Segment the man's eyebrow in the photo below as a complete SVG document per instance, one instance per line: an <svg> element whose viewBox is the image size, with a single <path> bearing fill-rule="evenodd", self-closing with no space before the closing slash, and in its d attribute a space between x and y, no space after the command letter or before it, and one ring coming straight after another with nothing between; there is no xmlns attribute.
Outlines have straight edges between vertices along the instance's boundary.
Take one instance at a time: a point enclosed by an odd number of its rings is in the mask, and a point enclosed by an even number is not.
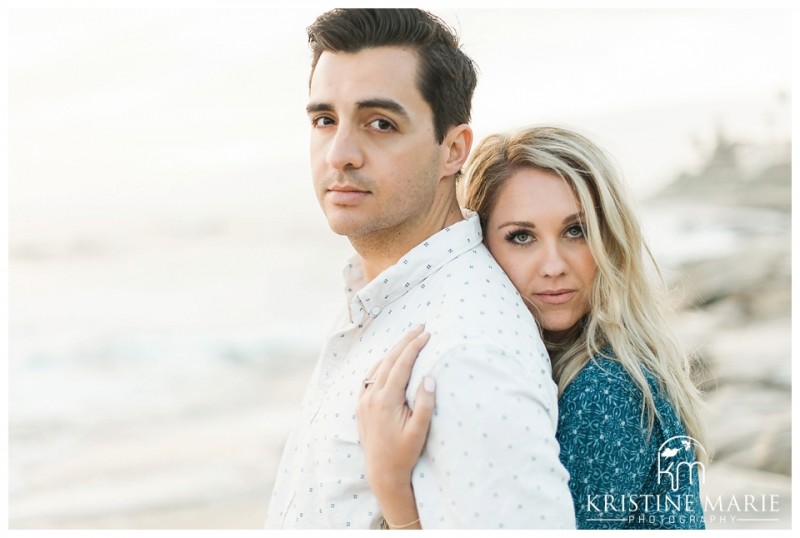
<svg viewBox="0 0 800 538"><path fill-rule="evenodd" d="M408 112L399 102L386 99L374 98L376 99L365 99L356 103L356 108L360 110L368 110L372 108L378 108L399 114L405 119L410 119ZM314 114L318 112L334 112L333 104L325 103L309 103L306 107L306 114Z"/></svg>
<svg viewBox="0 0 800 538"><path fill-rule="evenodd" d="M409 120L409 115L406 109L397 102L390 99L375 98L373 99L368 99L357 102L357 109L365 109L376 108L383 109L397 113Z"/></svg>
<svg viewBox="0 0 800 538"><path fill-rule="evenodd" d="M390 99L374 98L356 102L356 108L360 110L373 109L384 109L398 114L408 120L410 117L406 109L401 105L395 101ZM330 103L319 103L311 102L306 107L306 112L309 114L320 112L333 112L334 108Z"/></svg>
<svg viewBox="0 0 800 538"><path fill-rule="evenodd" d="M310 103L306 106L306 110L308 114L319 112L332 112L333 108L330 104L324 103Z"/></svg>

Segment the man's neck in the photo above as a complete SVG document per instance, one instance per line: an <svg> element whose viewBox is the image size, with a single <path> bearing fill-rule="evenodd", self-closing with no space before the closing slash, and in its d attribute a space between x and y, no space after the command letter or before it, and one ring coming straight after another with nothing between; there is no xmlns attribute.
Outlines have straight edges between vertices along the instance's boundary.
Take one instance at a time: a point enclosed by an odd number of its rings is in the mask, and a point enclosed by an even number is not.
<svg viewBox="0 0 800 538"><path fill-rule="evenodd" d="M404 255L430 237L445 228L463 220L463 216L456 201L442 214L431 214L423 222L412 225L406 225L373 233L368 236L356 239L351 238L351 242L359 256L363 272L365 285L371 281L386 269L399 261Z"/></svg>

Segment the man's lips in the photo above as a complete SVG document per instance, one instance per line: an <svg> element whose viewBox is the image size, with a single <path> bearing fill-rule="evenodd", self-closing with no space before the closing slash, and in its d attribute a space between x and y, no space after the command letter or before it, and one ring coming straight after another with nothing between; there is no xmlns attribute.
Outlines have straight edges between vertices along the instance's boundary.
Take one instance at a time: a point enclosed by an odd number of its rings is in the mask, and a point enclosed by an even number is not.
<svg viewBox="0 0 800 538"><path fill-rule="evenodd" d="M362 190L353 187L341 185L334 185L329 188L327 192L327 197L333 204L340 205L355 205L365 198L370 192Z"/></svg>
<svg viewBox="0 0 800 538"><path fill-rule="evenodd" d="M537 299L542 302L555 305L562 304L568 301L576 294L576 290L566 289L560 289L558 290L549 290L534 294Z"/></svg>

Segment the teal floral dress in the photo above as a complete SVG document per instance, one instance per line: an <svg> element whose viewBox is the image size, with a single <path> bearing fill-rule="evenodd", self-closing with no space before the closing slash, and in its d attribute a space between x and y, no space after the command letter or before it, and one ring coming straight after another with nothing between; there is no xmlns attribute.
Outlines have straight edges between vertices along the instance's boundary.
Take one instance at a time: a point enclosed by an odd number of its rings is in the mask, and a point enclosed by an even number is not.
<svg viewBox="0 0 800 538"><path fill-rule="evenodd" d="M578 529L705 529L699 484L704 478L704 466L695 460L695 454L705 450L698 442L688 436L674 409L652 375L644 370L654 396L658 415L651 433L647 426L647 415L643 413L643 397L633 380L618 361L598 355L591 360L566 389L559 400L559 424L557 434L561 449L560 458L570 475L569 485L573 498Z"/></svg>

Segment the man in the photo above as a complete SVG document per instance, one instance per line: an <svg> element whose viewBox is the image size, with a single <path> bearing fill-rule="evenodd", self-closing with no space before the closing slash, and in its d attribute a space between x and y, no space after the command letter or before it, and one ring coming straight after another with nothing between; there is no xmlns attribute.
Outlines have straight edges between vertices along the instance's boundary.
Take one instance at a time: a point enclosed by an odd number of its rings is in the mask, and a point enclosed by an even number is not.
<svg viewBox="0 0 800 538"><path fill-rule="evenodd" d="M382 521L380 508L368 485L355 414L359 394L372 367L402 337L423 323L432 336L417 360L409 387L417 387L428 374L437 380L437 402L427 442L412 479L422 528L561 528L574 526L573 508L555 437L557 398L546 353L533 319L511 283L483 245L480 223L474 214L463 215L456 200L455 181L472 145L472 131L468 125L476 75L472 62L460 49L457 39L438 18L419 10L344 9L325 13L308 29L313 56L307 112L310 120L312 177L319 202L333 231L348 237L357 254L345 270L347 307L322 353L302 405L301 420L287 442L279 468L267 521L268 527L379 528ZM413 409L416 390L406 391Z"/></svg>

